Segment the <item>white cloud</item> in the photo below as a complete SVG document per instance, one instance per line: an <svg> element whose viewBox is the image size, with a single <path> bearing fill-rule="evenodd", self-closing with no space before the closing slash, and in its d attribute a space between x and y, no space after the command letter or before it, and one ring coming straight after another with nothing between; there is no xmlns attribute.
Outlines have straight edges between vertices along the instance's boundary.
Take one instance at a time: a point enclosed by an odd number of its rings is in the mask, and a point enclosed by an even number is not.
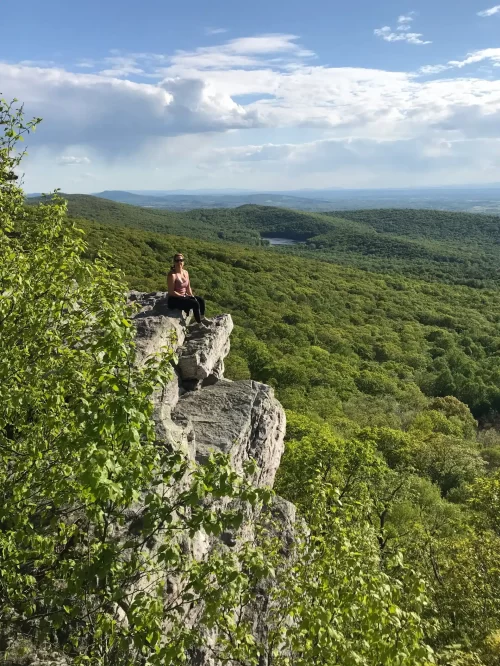
<svg viewBox="0 0 500 666"><path fill-rule="evenodd" d="M430 163L428 157L448 157L455 143L434 137L424 136L394 141L389 139L360 139L349 137L342 139L323 139L305 143L271 144L238 146L212 151L205 161L204 167L212 169L216 163L230 169L235 164L250 164L258 162L260 169L267 167L262 163L269 163L269 168L276 169L278 163L284 168L302 170L302 166L319 171L338 167L359 164L360 159L366 159L370 165L380 167L393 165L396 157L413 154L414 159L408 167L400 164L401 168L415 168L415 159L426 164Z"/></svg>
<svg viewBox="0 0 500 666"><path fill-rule="evenodd" d="M176 78L166 80L160 85L144 84L101 75L72 73L59 69L46 69L25 67L0 63L0 78L4 94L25 101L26 114L39 115L44 118L43 129L30 138L30 143L36 144L41 142L58 146L87 145L105 153L129 152L149 138L191 132L222 131L238 128L252 127L258 123L256 112L242 107L208 81L202 79Z"/></svg>
<svg viewBox="0 0 500 666"><path fill-rule="evenodd" d="M140 78L158 79L185 74L189 71L212 70L234 70L238 68L251 69L269 67L273 69L292 69L317 56L314 52L298 44L299 37L292 34L271 33L248 37L236 38L214 46L202 47L189 51L179 50L169 55L144 52L140 53L126 53L113 49L108 56L98 61L86 58L79 61L75 66L80 69L93 69L95 74L122 78L130 75Z"/></svg>
<svg viewBox="0 0 500 666"><path fill-rule="evenodd" d="M222 27L217 28L211 27L206 27L205 30L205 34L208 35L213 35L222 34L227 32L229 31L225 28L220 28Z"/></svg>
<svg viewBox="0 0 500 666"><path fill-rule="evenodd" d="M92 69L96 66L96 62L90 59L86 59L81 61L76 64L76 67L86 69ZM23 64L22 62L18 64Z"/></svg>
<svg viewBox="0 0 500 666"><path fill-rule="evenodd" d="M412 11L405 15L400 15L397 20L398 24L404 24L411 23L414 19L416 15L416 12Z"/></svg>
<svg viewBox="0 0 500 666"><path fill-rule="evenodd" d="M28 171L28 191L48 191L56 185L64 191L85 191L94 192L101 189L151 189L212 187L216 188L241 187L264 190L275 189L339 187L401 187L419 185L494 182L500 178L500 140L495 137L489 139L443 138L439 130L404 139L365 139L350 137L339 139L328 138L302 143L254 143L223 148L215 134L192 145L182 137L165 140L177 144L162 161L156 161L160 153L139 155L130 169L121 162L112 168L108 165L96 164L92 174L77 176L73 169L62 169L55 174L45 167L42 161L30 160Z"/></svg>
<svg viewBox="0 0 500 666"><path fill-rule="evenodd" d="M136 57L130 56L112 56L112 57L105 58L104 62L109 66L98 73L103 76L107 76L123 78L132 75L140 75L144 73L144 70L138 66Z"/></svg>
<svg viewBox="0 0 500 666"><path fill-rule="evenodd" d="M492 61L496 67L500 62L500 48L490 48L469 53L465 59L460 61L458 60L449 61L448 66L453 67L462 68L471 64L476 64L483 61L488 60Z"/></svg>
<svg viewBox="0 0 500 666"><path fill-rule="evenodd" d="M55 66L55 62L51 60L24 60L19 62L19 64L24 66L33 67L45 67L43 68L51 67Z"/></svg>
<svg viewBox="0 0 500 666"><path fill-rule="evenodd" d="M498 13L500 13L500 5L496 5L488 9L478 12L478 16L483 17L489 17Z"/></svg>
<svg viewBox="0 0 500 666"><path fill-rule="evenodd" d="M90 146L92 150L110 154L135 151L144 142L160 137L203 132L219 132L257 128L311 128L367 138L385 135L400 138L453 119L465 109L478 110L477 119L500 112L500 82L474 78L420 82L408 73L358 68L333 68L305 65L289 70L256 67L248 70L207 67L205 62L198 68L194 67L186 54L191 67L184 69L178 61L165 71L170 75L158 84L140 83L94 74L76 74L62 70L33 68L0 64L0 74L5 92L25 101L27 112L45 117L44 123L31 141L59 146ZM497 56L497 49L468 56L463 62ZM233 98L238 95L250 95L255 98L247 104L238 104Z"/></svg>
<svg viewBox="0 0 500 666"><path fill-rule="evenodd" d="M499 139L474 141L463 139L445 140L436 132L405 139L394 140L360 139L353 138L337 139L326 139L296 144L272 144L240 146L212 151L202 166L210 174L237 172L247 185L254 178L262 189L278 188L281 179L296 187L331 187L332 183L342 187L370 187L422 185L435 185L437 176L440 184L450 184L456 182L479 182L491 179L495 180L499 175L500 143Z"/></svg>
<svg viewBox="0 0 500 666"><path fill-rule="evenodd" d="M390 26L386 26L374 30L374 34L386 41L391 42L397 42L404 41L410 44L417 45L425 45L430 44L433 42L423 39L423 34L414 32L411 32L411 24L414 20L417 13L412 11L407 14L398 16L397 25L395 32Z"/></svg>
<svg viewBox="0 0 500 666"><path fill-rule="evenodd" d="M421 67L418 72L423 75L431 75L440 73L451 68L447 65L426 65Z"/></svg>
<svg viewBox="0 0 500 666"><path fill-rule="evenodd" d="M391 42L405 41L410 44L417 45L424 45L431 44L431 41L422 39L424 34L406 31L402 31L394 32L391 27L385 26L374 30L374 34L386 41Z"/></svg>
<svg viewBox="0 0 500 666"><path fill-rule="evenodd" d="M235 68L216 50L205 49L173 56L168 67L162 68L165 78L158 84L134 82L97 74L77 74L62 70L0 65L0 72L5 92L11 91L25 101L30 112L42 115L46 119L36 136L36 140L59 145L89 145L95 150L105 152L134 150L143 142L156 137L203 132L215 132L262 127L307 127L366 137L379 136L381 132L398 137L411 135L417 127L430 126L455 116L458 109L478 108L487 114L498 111L500 82L475 79L447 80L420 83L411 74L370 69L314 66L299 63L295 68L275 68L259 63L242 70L240 60ZM271 48L294 53L303 50L295 42L295 37L287 35L280 39L276 36L232 41L225 45L223 55L230 49L240 58L257 51L269 54ZM438 67L463 67L466 63L497 58L500 63L500 48L469 54L465 60ZM254 97L245 104L238 104L234 98L243 95ZM125 65L126 56L113 56L116 67Z"/></svg>
<svg viewBox="0 0 500 666"><path fill-rule="evenodd" d="M298 149L298 146L293 144L265 144L261 145L253 145L237 146L229 148L224 148L213 151L207 158L205 163L208 165L219 162L230 164L236 162L250 162L273 161L279 161L289 159L293 152Z"/></svg>
<svg viewBox="0 0 500 666"><path fill-rule="evenodd" d="M229 52L240 54L268 54L282 52L291 52L300 55L313 55L311 51L306 51L300 47L295 42L299 39L297 35L288 34L267 34L259 36L235 39L228 42L225 49Z"/></svg>
<svg viewBox="0 0 500 666"><path fill-rule="evenodd" d="M265 34L260 36L233 39L224 44L210 47L201 47L193 51L177 51L167 62L168 70L158 69L159 73L166 72L170 75L194 68L198 70L252 68L266 66L277 68L315 56L314 52L303 48L297 43L298 36L290 34Z"/></svg>
<svg viewBox="0 0 500 666"><path fill-rule="evenodd" d="M426 81L409 72L347 67L329 67L316 64L295 35L272 34L229 40L221 45L168 54L112 52L105 62L81 60L86 72L0 63L0 76L4 95L24 100L27 115L41 115L45 120L35 135L29 137L30 161L43 184L30 186L35 190L47 189L49 175L54 187L67 185L70 172L75 179L80 170L64 167L92 162L92 176L105 187L138 189L159 169L157 178L168 178L172 188L204 186L199 178L229 186L243 186L243 177L259 187L262 169L277 188L280 178L313 178L307 174L337 169L337 156L351 166L341 178L355 180L355 168L368 174L367 165L376 172L364 180L389 177L391 155L393 178L407 177L412 168L422 168L422 178L437 178L432 166L454 169L446 160L462 142L468 157L465 167L470 174L480 173L485 143L495 139L500 121L500 80L465 76L464 67L478 63L500 64L500 49L486 49L467 54L463 59L420 69L420 74L435 74L454 69L460 70L460 77ZM397 26L411 25L414 15L400 15ZM318 140L299 144L299 137L305 134ZM377 173L377 159L386 171ZM397 32L406 38L413 33ZM142 75L143 81L130 80ZM161 190L165 183L154 184ZM494 154L488 164L495 164Z"/></svg>
<svg viewBox="0 0 500 666"><path fill-rule="evenodd" d="M413 21L416 14L415 12L411 12L406 15L400 15L397 21L398 25L396 29L398 31L408 32L412 29L410 25Z"/></svg>
<svg viewBox="0 0 500 666"><path fill-rule="evenodd" d="M474 65L488 60L494 67L500 67L500 48L489 48L469 53L463 60L453 60L449 61L445 64L431 65L424 66L419 69L419 73L424 74L422 75L440 73L447 70L455 69L461 69L469 65Z"/></svg>
<svg viewBox="0 0 500 666"><path fill-rule="evenodd" d="M82 165L84 164L86 165L91 163L91 161L88 157L84 156L76 156L66 155L64 156L59 156L56 160L57 164L64 166Z"/></svg>

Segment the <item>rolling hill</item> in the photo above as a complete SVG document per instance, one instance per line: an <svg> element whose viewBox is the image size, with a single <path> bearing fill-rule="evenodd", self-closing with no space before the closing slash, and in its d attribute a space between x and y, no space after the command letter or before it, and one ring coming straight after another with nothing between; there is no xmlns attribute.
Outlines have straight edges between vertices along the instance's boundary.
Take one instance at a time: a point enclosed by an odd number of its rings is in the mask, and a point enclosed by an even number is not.
<svg viewBox="0 0 500 666"><path fill-rule="evenodd" d="M480 288L500 284L500 218L476 214L400 209L318 213L265 206L245 205L237 208L199 209L183 212L148 209L87 195L64 195L68 201L68 210L71 217L87 219L104 224L207 240L229 241L253 246L267 244L266 237L288 238L297 241L297 245L271 250L301 256L310 260L322 260L378 272L403 274L434 281L463 284ZM40 200L32 197L27 201L30 205Z"/></svg>

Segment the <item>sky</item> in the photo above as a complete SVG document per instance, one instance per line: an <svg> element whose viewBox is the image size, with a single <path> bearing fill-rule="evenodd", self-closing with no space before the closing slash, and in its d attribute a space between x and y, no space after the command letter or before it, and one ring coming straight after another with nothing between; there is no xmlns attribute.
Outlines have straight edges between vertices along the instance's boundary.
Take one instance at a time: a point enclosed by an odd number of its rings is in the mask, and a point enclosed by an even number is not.
<svg viewBox="0 0 500 666"><path fill-rule="evenodd" d="M1 5L0 96L23 101L26 116L42 116L43 122L26 141L28 153L23 165L26 192L96 192L107 189L138 190L216 189L289 190L307 188L368 188L500 183L500 7L491 0L254 0L245 3L232 0L87 0L83 2L24 0L22 6L8 1Z"/></svg>

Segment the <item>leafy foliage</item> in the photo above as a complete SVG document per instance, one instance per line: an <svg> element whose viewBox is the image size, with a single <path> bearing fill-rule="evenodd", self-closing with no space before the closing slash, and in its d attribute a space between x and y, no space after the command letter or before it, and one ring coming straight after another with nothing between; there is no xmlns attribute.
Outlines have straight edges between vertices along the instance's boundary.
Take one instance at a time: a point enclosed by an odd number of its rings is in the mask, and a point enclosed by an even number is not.
<svg viewBox="0 0 500 666"><path fill-rule="evenodd" d="M281 465L277 491L297 504L310 525L317 511L313 509L313 488L330 487L340 493L342 504L359 510L353 519L342 524L348 539L358 530L362 539L377 543L385 573L398 579L390 565L402 550L410 570L405 586L425 581L429 596L423 611L430 624L423 629L442 663L453 664L471 658L473 663L494 663L494 635L499 622L495 608L500 606L498 590L489 582L499 563L491 523L483 515L487 501L472 512L468 488L486 478L487 468L495 470L496 431L490 427L488 437L483 436L473 416L492 424L498 404L498 370L496 366L499 316L497 292L428 282L343 268L328 263L308 264L302 259L264 249L249 248L86 225L91 247L99 247L104 237L117 263L126 267L130 286L150 290L163 288L168 257L181 248L193 265L192 278L213 309L231 311L236 323L232 351L227 364L229 376L254 378L274 385L289 414L287 453ZM300 560L308 562L306 545ZM336 515L330 524L340 530Z"/></svg>
<svg viewBox="0 0 500 666"><path fill-rule="evenodd" d="M273 564L272 572L266 580L250 578L244 592L242 609L231 623L224 622L224 614L218 621L219 629L227 642L220 645L217 656L235 665L263 664L305 666L314 663L330 666L337 664L360 664L374 666L380 664L421 665L434 663L433 652L424 642L425 623L421 616L426 604L423 582L404 566L401 556L394 558L382 572L375 534L355 517L349 509L345 511L339 501L337 490L322 483L319 478L309 486L310 498L307 514L308 523L295 526L293 538L283 533L283 521L273 522L277 507L268 516L259 538L267 559ZM249 646L243 638L256 614L259 619L259 628Z"/></svg>

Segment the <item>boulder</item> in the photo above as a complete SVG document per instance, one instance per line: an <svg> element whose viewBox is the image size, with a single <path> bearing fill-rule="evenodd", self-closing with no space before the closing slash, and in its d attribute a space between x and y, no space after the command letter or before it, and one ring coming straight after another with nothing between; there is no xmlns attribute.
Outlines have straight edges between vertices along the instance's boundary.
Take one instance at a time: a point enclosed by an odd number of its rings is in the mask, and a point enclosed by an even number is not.
<svg viewBox="0 0 500 666"><path fill-rule="evenodd" d="M179 352L178 371L184 385L187 389L198 388L202 382L206 385L214 383L223 377L224 367L223 361L229 352L230 346L230 335L233 329L233 322L230 315L225 314L214 318L210 321L205 329L195 326L191 327L183 345Z"/></svg>
<svg viewBox="0 0 500 666"><path fill-rule="evenodd" d="M168 315L158 315L153 310L139 313L133 320L137 330L136 342L138 361L139 364L143 363L148 357L158 353L166 346L171 347L176 351L183 343L185 338L186 326L186 321L184 315L179 311L173 311Z"/></svg>
<svg viewBox="0 0 500 666"><path fill-rule="evenodd" d="M133 302L140 306L141 310L146 309L150 307L154 307L156 302L167 298L168 294L167 292L152 292L146 293L133 290L128 293L128 302L131 303Z"/></svg>
<svg viewBox="0 0 500 666"><path fill-rule="evenodd" d="M129 292L129 302L136 302L142 307L133 319L137 331L136 338L137 361L140 366L150 357L158 353L165 347L170 347L176 352L185 340L189 317L179 310L172 310L167 307L167 292L154 292L147 294L139 292ZM155 397L155 403L170 408L176 405L180 392L180 381L177 370L173 368L173 378Z"/></svg>
<svg viewBox="0 0 500 666"><path fill-rule="evenodd" d="M235 469L241 473L245 462L253 458L259 467L254 483L259 486L272 486L284 448L284 439L286 422L283 408L277 400L271 387L251 380L232 382L228 380L220 380L214 385L205 387L200 391L187 393L181 397L172 413L172 418L176 423L185 425L191 422L194 433L195 458L202 463L206 461L212 451L219 451L229 454Z"/></svg>

